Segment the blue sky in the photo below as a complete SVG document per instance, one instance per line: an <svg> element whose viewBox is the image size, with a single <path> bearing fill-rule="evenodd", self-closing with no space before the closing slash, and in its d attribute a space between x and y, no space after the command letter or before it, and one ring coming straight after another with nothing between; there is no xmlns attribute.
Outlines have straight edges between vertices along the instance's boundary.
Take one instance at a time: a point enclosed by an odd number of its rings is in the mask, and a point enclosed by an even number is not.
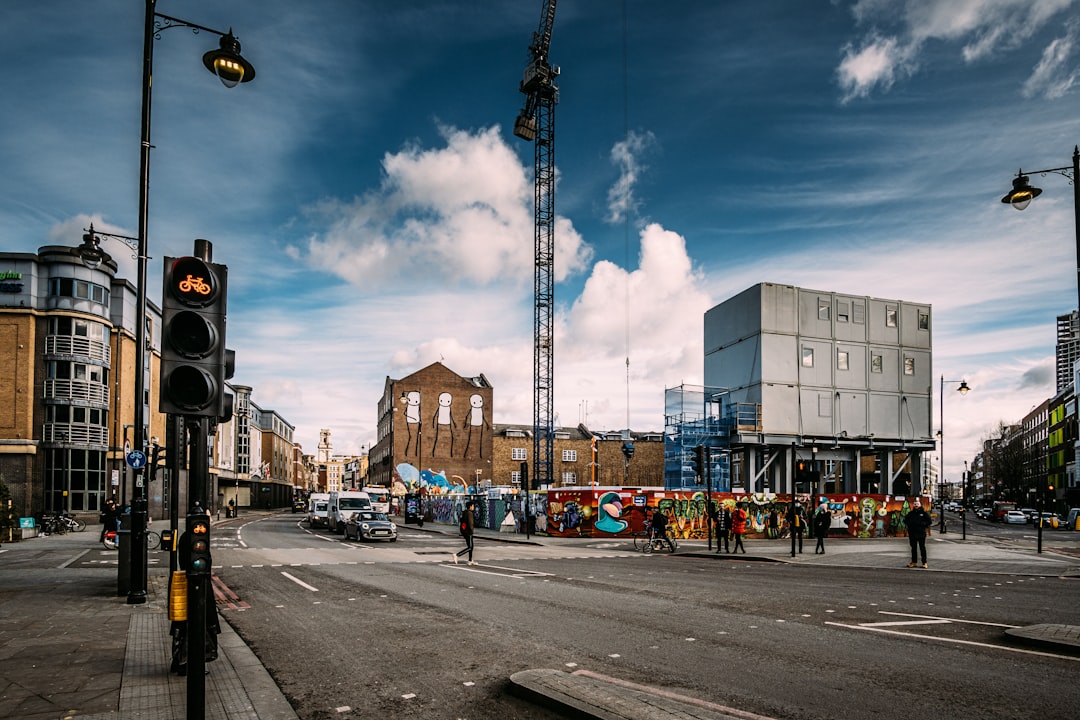
<svg viewBox="0 0 1080 720"><path fill-rule="evenodd" d="M888 0L785 2L563 0L557 11L550 58L562 71L556 121L557 195L555 407L561 425L586 420L595 429L662 429L663 388L702 381L702 312L751 285L762 281L933 304L935 378L966 379L974 392L946 397L947 476L952 479L1001 419L1012 423L1053 393L1054 320L1077 306L1072 188L1060 175L1031 178L1045 193L1021 214L999 203L1017 170L1067 166L1080 136L1080 20L1072 0ZM238 353L237 382L254 386L254 400L296 424L296 439L314 452L320 427L330 428L338 452L354 452L376 440L376 404L387 376L400 377L439 359L461 375L485 374L494 384L496 422L532 422L532 148L510 132L523 98L517 88L541 9L539 0L159 1L157 11L218 29L233 28L258 77L228 91L202 68L201 54L216 46L216 37L173 28L156 40L150 207L150 299L160 299L160 257L188 254L197 236L214 242L215 260L230 267L228 344ZM133 236L137 227L142 10L131 3L7 3L0 13L3 112L0 116L0 251L27 251L49 243L78 244L85 224ZM135 261L116 243L107 247L132 278Z"/></svg>

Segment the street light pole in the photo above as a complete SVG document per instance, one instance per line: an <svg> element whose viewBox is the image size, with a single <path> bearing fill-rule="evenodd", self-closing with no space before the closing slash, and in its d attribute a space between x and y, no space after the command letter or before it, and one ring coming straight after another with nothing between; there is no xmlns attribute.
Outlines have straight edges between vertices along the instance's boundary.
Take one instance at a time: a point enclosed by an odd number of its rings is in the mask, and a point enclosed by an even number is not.
<svg viewBox="0 0 1080 720"><path fill-rule="evenodd" d="M1071 166L1059 167L1025 173L1021 169L1013 180L1013 189L1002 198L1001 202L1012 205L1017 210L1024 210L1033 199L1042 193L1041 188L1029 186L1029 175L1055 173L1067 178L1073 186L1074 204L1074 225L1077 260L1077 276L1078 310L1080 312L1080 146L1074 146Z"/></svg>
<svg viewBox="0 0 1080 720"><path fill-rule="evenodd" d="M945 457L944 448L944 386L946 382L953 383L959 383L958 392L965 396L970 389L965 380L946 380L942 374L939 395L940 410L939 419L940 453L939 462L939 475L938 479L939 487L939 532L945 533L944 486L944 461Z"/></svg>

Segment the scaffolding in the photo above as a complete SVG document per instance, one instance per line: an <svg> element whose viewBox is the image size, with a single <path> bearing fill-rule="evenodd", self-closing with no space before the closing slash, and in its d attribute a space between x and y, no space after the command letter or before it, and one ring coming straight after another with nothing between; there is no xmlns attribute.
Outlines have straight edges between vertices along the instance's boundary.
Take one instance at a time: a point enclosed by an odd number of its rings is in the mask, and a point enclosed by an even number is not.
<svg viewBox="0 0 1080 720"><path fill-rule="evenodd" d="M733 432L761 432L761 412L759 403L730 403L728 388L685 385L665 389L665 424L664 471L665 489L678 490L705 488L705 479L696 477L693 466L693 450L699 445L709 449L708 473L711 477L711 491L728 493L731 489L732 455L730 441Z"/></svg>

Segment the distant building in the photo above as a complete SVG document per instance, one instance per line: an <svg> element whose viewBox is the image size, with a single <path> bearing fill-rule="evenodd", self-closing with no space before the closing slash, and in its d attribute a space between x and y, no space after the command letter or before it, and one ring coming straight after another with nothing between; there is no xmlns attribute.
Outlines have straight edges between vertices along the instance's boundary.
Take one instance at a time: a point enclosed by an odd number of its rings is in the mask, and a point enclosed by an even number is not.
<svg viewBox="0 0 1080 720"><path fill-rule="evenodd" d="M792 492L799 462L806 470L802 480L813 486L797 488L801 492L877 492L909 495L931 491L921 486L923 454L936 449L932 420L931 307L927 304L760 283L708 310L704 318L705 386L714 390L707 401L717 404L720 419L748 405L759 407L757 426L730 423L724 442L730 450L731 484L735 492ZM868 463L878 471L866 477L862 455L880 455L885 461Z"/></svg>
<svg viewBox="0 0 1080 720"><path fill-rule="evenodd" d="M92 267L83 263L74 246L43 246L35 253L0 253L0 473L12 494L12 511L22 516L63 510L96 515L109 495L129 502L132 496L132 474L125 465L126 445L133 437L135 369L136 290L128 280L116 277L117 265L110 256ZM150 378L157 378L160 342L160 310L148 302L146 320L148 348L144 373ZM157 412L157 382L152 382L143 401L146 441L165 435L165 416ZM150 505L151 516L161 508Z"/></svg>
<svg viewBox="0 0 1080 720"><path fill-rule="evenodd" d="M1080 360L1080 314L1075 311L1057 317L1056 358L1056 392L1060 393L1064 389L1073 384L1073 368L1076 362Z"/></svg>

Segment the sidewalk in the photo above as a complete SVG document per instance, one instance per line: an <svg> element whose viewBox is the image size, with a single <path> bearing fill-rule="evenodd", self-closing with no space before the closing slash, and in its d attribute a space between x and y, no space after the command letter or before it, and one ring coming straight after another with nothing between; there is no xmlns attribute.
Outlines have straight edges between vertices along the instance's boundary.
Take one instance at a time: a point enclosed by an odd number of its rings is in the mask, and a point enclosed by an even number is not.
<svg viewBox="0 0 1080 720"><path fill-rule="evenodd" d="M85 720L183 720L186 716L187 679L170 673L170 646L167 606L168 565L149 568L146 604L128 605L126 596L117 596L116 565L89 569L71 566L101 548L96 530L0 545L0 716L30 720L80 719ZM297 716L264 667L222 616L218 659L205 665L205 718L216 720L265 719L291 720ZM165 554L151 553L160 563Z"/></svg>
<svg viewBox="0 0 1080 720"><path fill-rule="evenodd" d="M32 720L79 718L86 720L170 720L186 718L186 679L169 673L166 555L151 552L146 604L130 605L116 593L116 566L81 568L79 562L99 550L96 530L0 545L0 716ZM728 561L778 562L810 566L879 568L899 573L950 572L1080 577L1080 557L988 542L948 535L931 537L929 548L930 570L907 569L908 547L906 539L828 539L825 555L813 555L813 541L804 542L804 554L791 557L789 541L749 540L746 555L709 553L706 541L683 541L677 555ZM576 717L651 720L674 717L713 720L747 716L731 709L582 671L534 669L515 673L509 680L514 691ZM215 720L291 720L298 717L257 658L222 617L218 660L207 663L205 717ZM1015 640L1075 654L1080 652L1080 626L1037 625L1010 632ZM479 529L479 542L527 543L549 546L626 542L613 538L549 538ZM408 529L456 536L457 526L428 523Z"/></svg>

